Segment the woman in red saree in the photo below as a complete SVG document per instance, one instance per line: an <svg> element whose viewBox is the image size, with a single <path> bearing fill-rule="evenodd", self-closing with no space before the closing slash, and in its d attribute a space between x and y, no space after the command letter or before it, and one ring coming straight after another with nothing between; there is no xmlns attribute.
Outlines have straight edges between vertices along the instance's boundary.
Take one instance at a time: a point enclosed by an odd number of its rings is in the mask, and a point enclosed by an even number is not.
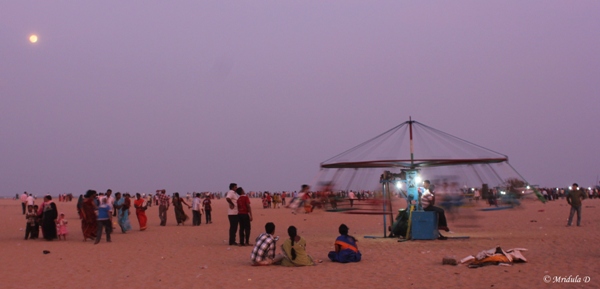
<svg viewBox="0 0 600 289"><path fill-rule="evenodd" d="M139 224L141 232L147 228L147 218L145 212L146 208L147 208L144 204L144 199L142 199L140 194L136 192L136 199L134 202L134 206L136 210L136 214Z"/></svg>
<svg viewBox="0 0 600 289"><path fill-rule="evenodd" d="M83 237L84 237L83 241L86 241L88 238L92 240L96 238L97 225L96 206L95 200L97 193L93 190L88 190L85 195L81 208L81 217Z"/></svg>

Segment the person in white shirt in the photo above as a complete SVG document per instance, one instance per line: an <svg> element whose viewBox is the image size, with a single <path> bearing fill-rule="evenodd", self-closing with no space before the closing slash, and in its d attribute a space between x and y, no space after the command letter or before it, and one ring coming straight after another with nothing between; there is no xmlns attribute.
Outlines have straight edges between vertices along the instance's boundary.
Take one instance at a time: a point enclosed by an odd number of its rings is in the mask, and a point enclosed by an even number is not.
<svg viewBox="0 0 600 289"><path fill-rule="evenodd" d="M236 238L236 233L238 229L239 221L237 204L237 200L240 196L234 191L239 187L234 183L229 184L229 190L226 195L226 200L229 204L228 213L228 217L230 225L229 232L229 245L239 245L235 242Z"/></svg>
<svg viewBox="0 0 600 289"><path fill-rule="evenodd" d="M110 208L114 208L114 205L115 199L112 195L112 190L110 189L108 189L106 193L107 203L108 204L112 207ZM117 210L112 210L113 216L116 216Z"/></svg>
<svg viewBox="0 0 600 289"><path fill-rule="evenodd" d="M195 193L195 195L192 201L192 205L193 221L193 226L200 226L201 222L201 215L202 217L201 209L202 211L201 204L202 202L200 198L200 193Z"/></svg>
<svg viewBox="0 0 600 289"><path fill-rule="evenodd" d="M438 218L438 229L443 230L447 232L450 231L448 227L444 209L440 208L441 207L434 206L435 202L435 196L430 190L430 181L425 179L424 184L425 190L421 197L421 204L424 211L436 211Z"/></svg>
<svg viewBox="0 0 600 289"><path fill-rule="evenodd" d="M26 210L27 198L28 197L27 192L25 192L20 196L20 200L22 203L22 212L24 216L26 214Z"/></svg>
<svg viewBox="0 0 600 289"><path fill-rule="evenodd" d="M26 200L27 204L27 206L33 206L35 202L35 200L33 196L31 195L33 194L29 194L29 195Z"/></svg>
<svg viewBox="0 0 600 289"><path fill-rule="evenodd" d="M481 194L479 189L475 189L473 198L474 198L476 202L478 202L481 196Z"/></svg>

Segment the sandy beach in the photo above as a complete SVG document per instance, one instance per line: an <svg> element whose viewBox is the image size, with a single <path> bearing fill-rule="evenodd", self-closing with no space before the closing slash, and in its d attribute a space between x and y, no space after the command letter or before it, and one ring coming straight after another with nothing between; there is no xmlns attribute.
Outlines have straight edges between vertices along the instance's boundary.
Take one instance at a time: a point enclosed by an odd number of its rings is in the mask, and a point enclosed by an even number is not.
<svg viewBox="0 0 600 289"><path fill-rule="evenodd" d="M199 227L193 227L190 220L183 226L176 226L173 208L169 209L167 227L159 227L158 208L154 206L147 210L149 230L140 231L135 215L129 217L134 230L122 235L119 230L113 234L111 243L102 242L96 245L89 241L83 243L80 222L76 213L76 201L66 203L56 202L59 212L64 212L69 222L67 241L23 240L25 221L19 200L0 200L0 218L5 220L0 232L2 264L1 288L600 288L600 267L594 264L600 260L600 199L583 201L583 219L581 227L565 227L570 208L564 199L545 203L526 199L518 209L481 212L487 205L481 201L473 208L461 208L461 213L454 218L449 216L449 226L453 233L447 236L469 236L469 239L431 240L399 242L392 238L367 239L363 236L383 236L383 216L334 213L317 210L311 214L292 214L289 209L262 209L257 199L252 199L254 214L252 225L251 242L263 231L265 223L271 221L276 225L276 234L285 240L288 226L293 225L298 228L298 234L307 240L307 251L315 258L324 262L312 267L293 268L277 266L263 267L250 267L249 258L252 247L232 247L227 244L228 225L225 200L213 200L213 224L203 224ZM459 259L498 246L506 249L515 248L528 248L524 255L529 262L505 266L489 266L473 269L464 265L452 266L442 264L443 256L454 256ZM338 227L342 222L349 226L351 234L359 239L358 246L364 257L361 262L350 264L331 263L326 254L332 250ZM545 283L544 276L581 278L579 283ZM404 207L403 200L395 200L394 209Z"/></svg>

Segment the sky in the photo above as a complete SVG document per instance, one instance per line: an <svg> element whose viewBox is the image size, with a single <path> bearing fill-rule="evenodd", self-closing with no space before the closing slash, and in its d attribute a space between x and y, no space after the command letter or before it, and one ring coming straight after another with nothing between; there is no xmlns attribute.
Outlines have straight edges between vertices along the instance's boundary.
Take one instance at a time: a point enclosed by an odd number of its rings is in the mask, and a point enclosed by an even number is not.
<svg viewBox="0 0 600 289"><path fill-rule="evenodd" d="M168 192L225 191L231 181L249 190L298 190L301 184L314 182L322 162L411 118L419 122L509 156L510 164L532 184L562 188L576 181L582 186L594 186L600 174L600 127L597 122L600 105L600 1L173 1L107 1L6 1L0 8L0 195L11 196L26 191L37 194L83 193L88 189L151 193L164 187ZM28 41L31 34L39 36L36 44Z"/></svg>

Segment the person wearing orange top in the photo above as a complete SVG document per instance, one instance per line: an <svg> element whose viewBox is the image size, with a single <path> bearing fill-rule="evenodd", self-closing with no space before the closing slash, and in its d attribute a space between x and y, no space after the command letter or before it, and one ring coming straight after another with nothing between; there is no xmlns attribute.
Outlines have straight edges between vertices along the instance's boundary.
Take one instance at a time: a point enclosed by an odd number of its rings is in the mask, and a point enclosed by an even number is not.
<svg viewBox="0 0 600 289"><path fill-rule="evenodd" d="M147 209L148 204L147 202L144 206L145 200L141 197L140 193L136 193L136 199L134 202L134 206L136 210L136 215L139 223L140 229L140 231L144 231L147 227L147 217L145 213Z"/></svg>

